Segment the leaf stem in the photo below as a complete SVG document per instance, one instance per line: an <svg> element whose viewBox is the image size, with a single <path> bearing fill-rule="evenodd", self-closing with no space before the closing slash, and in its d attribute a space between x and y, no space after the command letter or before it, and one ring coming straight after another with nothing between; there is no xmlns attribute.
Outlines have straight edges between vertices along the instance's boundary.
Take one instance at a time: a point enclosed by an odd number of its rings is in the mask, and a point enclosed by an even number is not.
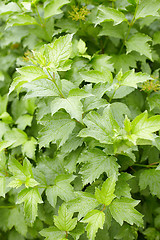
<svg viewBox="0 0 160 240"><path fill-rule="evenodd" d="M117 90L120 86L120 84L116 86L112 95L109 100L109 102L110 104Z"/></svg>
<svg viewBox="0 0 160 240"><path fill-rule="evenodd" d="M103 208L101 211L102 212L106 209L106 205L104 203Z"/></svg>
<svg viewBox="0 0 160 240"><path fill-rule="evenodd" d="M114 0L112 0L112 8L115 8Z"/></svg>
<svg viewBox="0 0 160 240"><path fill-rule="evenodd" d="M151 165L159 164L160 162L155 162L148 165L152 166Z"/></svg>
<svg viewBox="0 0 160 240"><path fill-rule="evenodd" d="M42 27L44 24L44 23L39 13L36 3L34 3L34 6L37 14L40 21Z"/></svg>
<svg viewBox="0 0 160 240"><path fill-rule="evenodd" d="M131 22L130 23L128 22L129 23L129 27L125 37L123 41L123 43L120 49L119 54L120 55L124 47L126 42L128 39L128 37L130 33L131 29L135 22L136 21L135 17L137 10L137 8L139 4L138 2L137 4L134 15Z"/></svg>
<svg viewBox="0 0 160 240"><path fill-rule="evenodd" d="M127 40L130 32L131 30L131 26L133 25L129 24L129 27L126 35L122 45L120 49L119 54L120 55L122 51ZM132 18L132 20L133 20L133 19Z"/></svg>
<svg viewBox="0 0 160 240"><path fill-rule="evenodd" d="M158 166L153 165L149 165L139 164L135 164L132 166L136 166L148 168L156 168Z"/></svg>
<svg viewBox="0 0 160 240"><path fill-rule="evenodd" d="M61 97L64 98L65 98L65 97L60 89L57 84L55 80L55 76L53 72L53 78L52 76L48 70L47 71L51 78L56 87L59 92ZM49 80L50 80L50 79L49 78Z"/></svg>
<svg viewBox="0 0 160 240"><path fill-rule="evenodd" d="M6 206L8 205L4 206L0 206L0 209L11 208L15 208L17 206L15 205Z"/></svg>

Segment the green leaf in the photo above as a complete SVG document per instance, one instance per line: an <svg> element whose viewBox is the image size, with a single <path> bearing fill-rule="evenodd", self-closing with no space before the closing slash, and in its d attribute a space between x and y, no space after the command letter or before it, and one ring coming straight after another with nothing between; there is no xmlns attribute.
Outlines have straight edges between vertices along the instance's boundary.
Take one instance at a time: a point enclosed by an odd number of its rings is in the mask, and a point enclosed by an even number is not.
<svg viewBox="0 0 160 240"><path fill-rule="evenodd" d="M88 97L90 98L86 98L83 102L83 106L84 112L87 112L91 110L98 109L102 107L106 107L108 104L107 100L106 99L102 99L101 97L101 99L97 99L97 97Z"/></svg>
<svg viewBox="0 0 160 240"><path fill-rule="evenodd" d="M69 69L70 68L66 69L65 66L65 64L69 58L71 54L72 50L72 43L71 43L73 35L69 34L64 36L63 36L57 39L52 43L48 45L47 46L48 54L47 59L48 57L48 66L51 70L55 72L56 71L65 71Z"/></svg>
<svg viewBox="0 0 160 240"><path fill-rule="evenodd" d="M85 231L84 224L80 222L78 222L76 228L72 230L69 234L76 240L78 240L80 237Z"/></svg>
<svg viewBox="0 0 160 240"><path fill-rule="evenodd" d="M69 136L72 132L75 126L75 121L71 119L70 118L68 114L63 112L56 112L53 117L49 116L49 115L43 118L40 122L43 126L39 133L39 142L40 148L43 146L47 146L50 142L57 143L57 144L59 147L63 145L69 137Z"/></svg>
<svg viewBox="0 0 160 240"><path fill-rule="evenodd" d="M83 106L80 100L83 98L89 97L91 94L84 91L85 90L79 89L71 89L67 98L66 99L62 98L56 98L52 101L51 106L51 113L53 114L59 110L59 109L63 108L70 114L71 118L75 118L78 121L82 123L83 123L82 118L83 110Z"/></svg>
<svg viewBox="0 0 160 240"><path fill-rule="evenodd" d="M21 211L20 211L17 207L12 209L11 208L9 217L8 222L8 228L11 229L12 229L13 225L15 227L16 231L23 235L24 236L26 236L27 232L27 226L25 221L23 212Z"/></svg>
<svg viewBox="0 0 160 240"><path fill-rule="evenodd" d="M27 80L27 82L32 82L30 81L37 80L43 78L47 78L48 76L40 67L32 66L24 66L26 67L19 68L17 69L18 73L22 76L22 78Z"/></svg>
<svg viewBox="0 0 160 240"><path fill-rule="evenodd" d="M115 25L111 22L106 22L101 24L102 28L103 29L99 32L99 36L108 36L116 38L124 39L125 35L126 32L128 27L127 24L128 23L122 23L118 25Z"/></svg>
<svg viewBox="0 0 160 240"><path fill-rule="evenodd" d="M33 118L34 117L28 114L24 114L26 115L21 115L16 121L17 127L22 130L24 130L27 126L31 126L32 120Z"/></svg>
<svg viewBox="0 0 160 240"><path fill-rule="evenodd" d="M29 10L27 11L31 11L31 2L23 2L21 3L26 11Z"/></svg>
<svg viewBox="0 0 160 240"><path fill-rule="evenodd" d="M160 8L160 4L159 0L151 0L153 1L147 0L142 0L139 4L137 8L136 15L135 13L135 18L136 20L140 18L143 18L147 16L159 16L158 11Z"/></svg>
<svg viewBox="0 0 160 240"><path fill-rule="evenodd" d="M8 142L9 145L11 145L11 148L14 148L23 144L27 141L28 137L25 132L17 128L12 128L12 130L6 132L4 136L4 140L7 142Z"/></svg>
<svg viewBox="0 0 160 240"><path fill-rule="evenodd" d="M33 187L37 185L38 185L38 183L33 177L32 166L30 162L26 159L24 159L23 163L23 167L15 158L11 157L9 160L9 169L13 174L12 180L13 179L9 184L9 187L14 187L18 188L19 187L23 184L27 185L25 186L28 187Z"/></svg>
<svg viewBox="0 0 160 240"><path fill-rule="evenodd" d="M100 55L95 55L92 60L92 65L95 70L100 71L102 72L106 70L106 69L112 72L114 71L114 68L112 63L111 62L111 56L105 55L107 54L102 54Z"/></svg>
<svg viewBox="0 0 160 240"><path fill-rule="evenodd" d="M12 143L7 141L1 141L0 144L0 152L11 146Z"/></svg>
<svg viewBox="0 0 160 240"><path fill-rule="evenodd" d="M144 82L150 79L152 79L149 74L139 72L137 73L136 74L134 69L132 70L131 70L125 73L120 80L120 84L123 86L128 86L132 87L137 88L137 83Z"/></svg>
<svg viewBox="0 0 160 240"><path fill-rule="evenodd" d="M81 39L78 41L78 47L79 53L83 55L86 51L87 49L85 42Z"/></svg>
<svg viewBox="0 0 160 240"><path fill-rule="evenodd" d="M109 205L116 196L114 194L116 182L116 180L115 176L114 176L107 178L107 179L103 184L101 190L97 188L96 188L95 192L95 196L98 201L103 204L107 206Z"/></svg>
<svg viewBox="0 0 160 240"><path fill-rule="evenodd" d="M139 185L141 190L144 190L148 185L149 187L149 189L152 195L156 195L159 199L160 197L160 184L159 180L160 176L160 172L159 170L151 169L145 169L147 170L143 170L140 175L139 180Z"/></svg>
<svg viewBox="0 0 160 240"><path fill-rule="evenodd" d="M24 170L26 170L20 163L20 162L15 159L16 158L10 157L9 162L9 169L13 174L18 176L25 175L26 175L26 171ZM29 172L31 176L31 172L29 167ZM29 160L24 160L27 161ZM28 175L28 170L27 173Z"/></svg>
<svg viewBox="0 0 160 240"><path fill-rule="evenodd" d="M82 123L83 106L81 102L78 97L74 96L76 97L68 97L67 99L61 98L56 98L52 101L51 106L51 110L52 114L56 113L59 109L64 108L70 115L72 119L74 118L78 121Z"/></svg>
<svg viewBox="0 0 160 240"><path fill-rule="evenodd" d="M69 3L71 1L67 0L61 0L57 1L55 0L51 0L53 1L49 1L47 5L45 6L44 11L44 18L46 19L52 16L63 13L63 12L60 8Z"/></svg>
<svg viewBox="0 0 160 240"><path fill-rule="evenodd" d="M160 109L160 92L154 92L150 94L147 98L150 109L151 112L153 109L158 109L156 108Z"/></svg>
<svg viewBox="0 0 160 240"><path fill-rule="evenodd" d="M7 126L9 125L1 121L0 122L0 140L2 140L3 135L8 131L10 130L9 126Z"/></svg>
<svg viewBox="0 0 160 240"><path fill-rule="evenodd" d="M141 33L137 33L129 39L126 43L127 50L127 54L131 52L131 51L135 51L141 54L142 55L144 55L152 61L152 55L150 46L147 42L152 40L149 36Z"/></svg>
<svg viewBox="0 0 160 240"><path fill-rule="evenodd" d="M136 117L131 123L131 133L130 138L128 134L128 138L132 140L134 143L134 140L138 139L138 138L151 140L153 139L153 135L152 133L157 131L160 130L160 117L159 115L153 116L149 118L148 117L148 112L146 111Z"/></svg>
<svg viewBox="0 0 160 240"><path fill-rule="evenodd" d="M151 240L160 239L160 235L159 231L155 230L157 229L153 227L148 227L144 232L143 230L143 234L144 234L146 239L149 240Z"/></svg>
<svg viewBox="0 0 160 240"><path fill-rule="evenodd" d="M2 119L2 121L8 124L12 124L14 122L12 118L9 113L5 112L0 115L0 119Z"/></svg>
<svg viewBox="0 0 160 240"><path fill-rule="evenodd" d="M102 72L95 70L89 70L91 71L86 71L80 72L81 77L87 82L96 83L98 83L103 82L103 83L107 82L112 83L113 79L112 73L108 70L106 70Z"/></svg>
<svg viewBox="0 0 160 240"><path fill-rule="evenodd" d="M131 239L129 240L134 240L138 238L138 235L137 230L135 226L131 226L127 224L123 224L123 225L118 233L115 237L115 239L121 239L126 240Z"/></svg>
<svg viewBox="0 0 160 240"><path fill-rule="evenodd" d="M44 229L40 231L40 233L44 238L45 236L45 240L64 240L66 236L66 233L59 230L58 228L54 227L50 227L45 229Z"/></svg>
<svg viewBox="0 0 160 240"><path fill-rule="evenodd" d="M71 213L71 212L67 210L67 208L65 204L62 204L59 209L58 212L58 216L54 216L54 223L56 227L62 231L71 231L75 228L77 224L77 219L75 218L71 218L73 217L73 213Z"/></svg>
<svg viewBox="0 0 160 240"><path fill-rule="evenodd" d="M121 102L115 102L110 105L111 107L112 113L114 117L114 118L120 127L123 128L124 124L124 116L129 116L130 118L131 114L131 113L129 109L126 104L125 104Z"/></svg>
<svg viewBox="0 0 160 240"><path fill-rule="evenodd" d="M87 128L82 129L79 134L80 137L92 137L100 141L101 143L112 144L114 140L115 135L114 130L119 131L119 127L113 116L109 105L108 107L104 109L103 114L102 116L96 112L94 111L93 111L86 115L86 116L84 119L84 123L86 124Z"/></svg>
<svg viewBox="0 0 160 240"><path fill-rule="evenodd" d="M27 66L25 67L24 67L17 69L18 73L20 73L21 76L16 77L13 81L10 87L9 92L10 93L17 88L21 86L25 83L40 79L47 78L48 76L40 67L32 66Z"/></svg>
<svg viewBox="0 0 160 240"><path fill-rule="evenodd" d="M59 96L59 93L55 85L51 80L45 79L39 79L41 80L36 80L32 82L26 83L24 83L23 87L27 89L27 93L26 97L29 98L40 97L55 96Z"/></svg>
<svg viewBox="0 0 160 240"><path fill-rule="evenodd" d="M46 191L47 198L50 204L54 207L55 207L57 200L58 195L62 200L67 201L68 201L74 198L74 189L70 183L71 182L73 181L75 177L72 175L58 175L54 181L54 185L53 186L49 186Z"/></svg>
<svg viewBox="0 0 160 240"><path fill-rule="evenodd" d="M142 215L136 210L134 208L139 202L138 200L134 200L130 198L127 198L123 197L119 199L115 199L110 205L109 208L113 218L122 226L123 222L125 221L130 224L132 225L135 224L142 227L143 225Z"/></svg>
<svg viewBox="0 0 160 240"><path fill-rule="evenodd" d="M69 173L77 172L76 171L76 166L77 168L76 164L77 165L78 158L82 150L82 148L79 148L75 151L70 152L70 153L67 157L66 156L64 160L64 164L65 170Z"/></svg>
<svg viewBox="0 0 160 240"><path fill-rule="evenodd" d="M159 44L160 44L160 31L158 31L154 33L153 38L153 43L154 45Z"/></svg>
<svg viewBox="0 0 160 240"><path fill-rule="evenodd" d="M116 161L116 158L112 156L107 156L102 150L98 149L92 149L94 150L83 151L78 160L79 163L84 162L84 164L81 168L80 172L82 175L83 184L85 185L88 183L92 183L96 179L104 172L106 172L108 176L109 177L113 175L117 175L118 173L118 168L119 166Z"/></svg>
<svg viewBox="0 0 160 240"><path fill-rule="evenodd" d="M36 20L34 20L36 19L28 15L23 13L24 14L15 15L11 16L8 21L7 24L6 28L12 27L12 26L27 25L34 25L38 24Z"/></svg>
<svg viewBox="0 0 160 240"><path fill-rule="evenodd" d="M102 229L103 229L103 227L105 219L105 214L101 211L97 210L93 210L87 214L83 219L82 221L85 223L88 223L86 229L88 238L91 240L94 240L97 232L99 228Z"/></svg>
<svg viewBox="0 0 160 240"><path fill-rule="evenodd" d="M5 197L6 189L6 178L4 176L0 176L0 196Z"/></svg>
<svg viewBox="0 0 160 240"><path fill-rule="evenodd" d="M96 25L101 23L105 21L113 21L114 23L114 25L120 24L121 22L126 21L125 15L121 12L115 9L103 6L104 5L100 5L98 8L98 14L96 20L94 22Z"/></svg>
<svg viewBox="0 0 160 240"><path fill-rule="evenodd" d="M130 54L125 55L127 54L113 55L111 59L111 60L114 64L114 66L117 72L119 72L122 68L122 72L126 73L125 72L130 70L130 67L135 68L136 68L136 58L131 54L133 53L128 53Z"/></svg>
<svg viewBox="0 0 160 240"><path fill-rule="evenodd" d="M131 192L130 194L131 189L128 183L126 182L132 178L132 175L129 174L125 172L122 172L118 177L118 181L117 181L115 190L115 194L118 198L123 197L131 198Z"/></svg>
<svg viewBox="0 0 160 240"><path fill-rule="evenodd" d="M37 214L37 207L38 203L43 203L42 199L37 188L30 188L26 189L23 189L18 195L17 205L23 202L24 202L24 211L26 219L31 223L31 225L33 224L36 218Z"/></svg>
<svg viewBox="0 0 160 240"><path fill-rule="evenodd" d="M79 191L80 192L76 191L75 194L76 198L67 202L67 204L66 204L69 211L74 212L78 212L78 220L79 220L83 217L90 211L97 207L99 204L99 203L93 194L85 192Z"/></svg>
<svg viewBox="0 0 160 240"><path fill-rule="evenodd" d="M27 157L32 159L35 160L35 154L37 142L35 138L31 137L31 139L26 142L22 145L22 153L27 156Z"/></svg>
<svg viewBox="0 0 160 240"><path fill-rule="evenodd" d="M0 168L1 170L6 168L6 163L7 159L6 158L5 151L1 151L0 154Z"/></svg>
<svg viewBox="0 0 160 240"><path fill-rule="evenodd" d="M74 133L70 134L69 138L66 142L61 148L62 154L63 152L66 153L70 153L75 150L80 146L82 146L83 142L83 139L79 137L77 137L78 132L72 132Z"/></svg>
<svg viewBox="0 0 160 240"><path fill-rule="evenodd" d="M0 111L0 115L4 113L5 112L7 112L8 96L6 95L2 96L0 96L0 103L1 107Z"/></svg>
<svg viewBox="0 0 160 240"><path fill-rule="evenodd" d="M15 12L20 12L21 10L18 5L14 2L11 2L7 4L1 4L0 9L0 15L9 14Z"/></svg>

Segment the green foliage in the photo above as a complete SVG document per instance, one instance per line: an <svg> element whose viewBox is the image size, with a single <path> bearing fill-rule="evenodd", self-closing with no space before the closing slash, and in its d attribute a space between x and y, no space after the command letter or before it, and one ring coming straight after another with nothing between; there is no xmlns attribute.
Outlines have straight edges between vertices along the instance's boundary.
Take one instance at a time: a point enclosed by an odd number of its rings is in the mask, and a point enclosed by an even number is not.
<svg viewBox="0 0 160 240"><path fill-rule="evenodd" d="M160 209L159 205L160 191L160 163L159 158L160 152L160 61L160 33L159 29L160 13L160 0L96 0L42 0L29 0L25 1L17 0L1 0L0 5L0 153L0 240L23 240L27 239L40 240L93 240L160 239Z"/></svg>
<svg viewBox="0 0 160 240"><path fill-rule="evenodd" d="M93 210L87 214L84 218L83 221L84 223L88 223L86 229L88 238L92 240L96 239L95 238L96 233L98 229L98 228L103 229L103 225L105 220L105 214L101 211L97 210Z"/></svg>
<svg viewBox="0 0 160 240"><path fill-rule="evenodd" d="M73 230L76 227L77 223L77 219L75 218L72 219L73 213L68 212L66 206L63 204L59 209L58 214L59 214L58 216L54 216L54 223L56 227L62 231L68 231L68 232Z"/></svg>
<svg viewBox="0 0 160 240"><path fill-rule="evenodd" d="M95 196L99 202L107 206L110 204L115 197L114 193L115 189L115 177L109 178L103 183L101 190L100 191L97 187L95 191Z"/></svg>
<svg viewBox="0 0 160 240"><path fill-rule="evenodd" d="M136 210L134 208L139 202L135 200L128 198L119 198L121 199L116 199L111 203L110 208L111 213L114 219L121 225L122 225L124 221L125 221L132 225L135 223L138 226L143 226L143 224L142 215Z"/></svg>

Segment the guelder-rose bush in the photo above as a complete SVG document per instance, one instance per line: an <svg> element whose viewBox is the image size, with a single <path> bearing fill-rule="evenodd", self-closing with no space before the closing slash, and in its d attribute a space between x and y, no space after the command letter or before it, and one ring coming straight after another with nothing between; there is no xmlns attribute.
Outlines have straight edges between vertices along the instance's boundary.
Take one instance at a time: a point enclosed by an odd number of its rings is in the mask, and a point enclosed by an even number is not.
<svg viewBox="0 0 160 240"><path fill-rule="evenodd" d="M151 240L160 239L160 162L159 158L160 144L160 83L159 79L160 61L160 0L154 0L45 0L2 0L0 4L0 24L1 29L0 40L0 239L5 240L23 240L27 239L40 240L107 240L120 239L124 240L145 239Z"/></svg>

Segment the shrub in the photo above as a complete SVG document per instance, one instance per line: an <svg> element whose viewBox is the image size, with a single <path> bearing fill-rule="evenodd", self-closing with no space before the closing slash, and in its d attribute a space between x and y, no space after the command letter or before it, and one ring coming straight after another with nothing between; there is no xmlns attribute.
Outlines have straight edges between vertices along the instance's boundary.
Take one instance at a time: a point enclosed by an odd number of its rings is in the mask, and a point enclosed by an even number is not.
<svg viewBox="0 0 160 240"><path fill-rule="evenodd" d="M160 239L160 208L159 204L160 192L160 167L159 163L160 139L159 133L160 127L160 83L159 79L160 59L159 47L160 43L160 0L154 0L50 0L24 0L2 0L0 4L1 29L0 48L0 161L0 236L2 240L15 240L34 239L59 240L72 239L79 240L146 239L151 240Z"/></svg>

